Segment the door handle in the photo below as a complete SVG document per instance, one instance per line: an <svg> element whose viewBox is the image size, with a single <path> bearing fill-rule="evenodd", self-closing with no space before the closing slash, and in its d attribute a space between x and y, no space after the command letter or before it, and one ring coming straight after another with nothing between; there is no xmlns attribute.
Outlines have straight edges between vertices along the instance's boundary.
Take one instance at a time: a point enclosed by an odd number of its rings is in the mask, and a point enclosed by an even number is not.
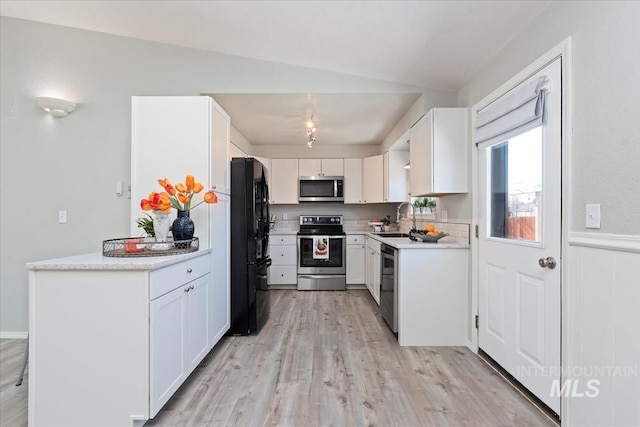
<svg viewBox="0 0 640 427"><path fill-rule="evenodd" d="M540 258L538 262L540 267L543 268L555 269L557 265L556 259L552 257L548 257L546 258Z"/></svg>

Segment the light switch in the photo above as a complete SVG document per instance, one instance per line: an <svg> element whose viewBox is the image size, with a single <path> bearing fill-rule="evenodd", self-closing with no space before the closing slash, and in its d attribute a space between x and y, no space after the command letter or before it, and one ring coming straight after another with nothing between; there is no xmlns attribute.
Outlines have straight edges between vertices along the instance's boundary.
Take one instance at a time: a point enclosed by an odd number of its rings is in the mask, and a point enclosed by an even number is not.
<svg viewBox="0 0 640 427"><path fill-rule="evenodd" d="M448 220L448 211L446 210L442 210L441 213L441 222L447 222Z"/></svg>
<svg viewBox="0 0 640 427"><path fill-rule="evenodd" d="M282 218L283 220L287 220L288 218L288 214L286 213L282 213Z"/></svg>
<svg viewBox="0 0 640 427"><path fill-rule="evenodd" d="M601 223L600 204L586 204L586 223L585 227L593 229L601 229Z"/></svg>
<svg viewBox="0 0 640 427"><path fill-rule="evenodd" d="M59 223L63 224L66 223L67 223L67 211L65 210L60 210L59 213Z"/></svg>

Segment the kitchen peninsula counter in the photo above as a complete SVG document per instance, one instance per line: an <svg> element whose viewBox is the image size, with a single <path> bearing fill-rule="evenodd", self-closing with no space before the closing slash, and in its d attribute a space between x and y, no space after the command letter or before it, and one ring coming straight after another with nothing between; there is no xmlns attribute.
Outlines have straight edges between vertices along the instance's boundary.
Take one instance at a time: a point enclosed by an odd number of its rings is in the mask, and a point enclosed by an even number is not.
<svg viewBox="0 0 640 427"><path fill-rule="evenodd" d="M186 254L148 257L107 257L94 253L29 263L29 366L28 417L30 426L81 425L139 426L154 417L229 328L228 282L218 281L212 277L212 261L210 248Z"/></svg>

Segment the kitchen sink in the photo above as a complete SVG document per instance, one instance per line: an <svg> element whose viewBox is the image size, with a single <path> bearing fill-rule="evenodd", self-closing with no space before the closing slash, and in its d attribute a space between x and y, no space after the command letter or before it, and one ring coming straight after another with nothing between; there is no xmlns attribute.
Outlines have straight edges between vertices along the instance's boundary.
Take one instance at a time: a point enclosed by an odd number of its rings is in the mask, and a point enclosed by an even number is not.
<svg viewBox="0 0 640 427"><path fill-rule="evenodd" d="M378 235L382 237L396 238L397 237L409 237L409 234L397 232L375 232L372 234Z"/></svg>

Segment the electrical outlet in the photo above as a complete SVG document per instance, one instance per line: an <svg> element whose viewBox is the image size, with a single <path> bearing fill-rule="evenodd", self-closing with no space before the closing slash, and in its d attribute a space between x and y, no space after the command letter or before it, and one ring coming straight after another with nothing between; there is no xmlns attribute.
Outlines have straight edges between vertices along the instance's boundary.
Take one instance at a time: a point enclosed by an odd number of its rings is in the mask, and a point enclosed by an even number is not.
<svg viewBox="0 0 640 427"><path fill-rule="evenodd" d="M60 210L59 213L59 217L58 219L60 224L68 223L67 222L67 211L65 210Z"/></svg>
<svg viewBox="0 0 640 427"><path fill-rule="evenodd" d="M282 218L283 220L287 220L288 218L288 214L286 213L282 213Z"/></svg>
<svg viewBox="0 0 640 427"><path fill-rule="evenodd" d="M600 204L586 204L586 223L584 227L594 229L601 229L601 221Z"/></svg>

